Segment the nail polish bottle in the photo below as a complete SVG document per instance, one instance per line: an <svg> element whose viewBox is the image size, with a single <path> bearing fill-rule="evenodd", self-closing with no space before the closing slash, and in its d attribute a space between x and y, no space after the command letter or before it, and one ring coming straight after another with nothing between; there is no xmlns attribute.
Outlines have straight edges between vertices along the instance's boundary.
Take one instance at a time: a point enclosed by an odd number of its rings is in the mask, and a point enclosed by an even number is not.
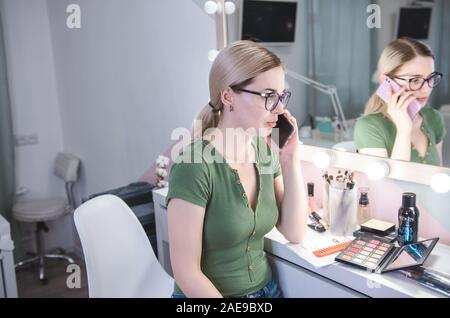
<svg viewBox="0 0 450 318"><path fill-rule="evenodd" d="M319 207L315 199L314 194L314 184L313 182L309 182L307 183L308 195L308 202L309 212L318 212L320 208Z"/></svg>

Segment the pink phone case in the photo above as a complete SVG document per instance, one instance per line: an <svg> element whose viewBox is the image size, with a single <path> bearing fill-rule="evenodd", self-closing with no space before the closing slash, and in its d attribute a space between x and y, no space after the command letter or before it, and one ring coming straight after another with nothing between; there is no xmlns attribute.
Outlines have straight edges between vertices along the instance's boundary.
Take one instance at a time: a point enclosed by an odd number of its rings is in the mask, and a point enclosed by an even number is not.
<svg viewBox="0 0 450 318"><path fill-rule="evenodd" d="M386 78L376 91L377 95L381 98L387 103L390 101L389 84L392 88L394 93L398 91L400 88L396 82L387 76ZM409 115L413 119L421 109L421 105L415 100L413 100L408 106L407 110Z"/></svg>

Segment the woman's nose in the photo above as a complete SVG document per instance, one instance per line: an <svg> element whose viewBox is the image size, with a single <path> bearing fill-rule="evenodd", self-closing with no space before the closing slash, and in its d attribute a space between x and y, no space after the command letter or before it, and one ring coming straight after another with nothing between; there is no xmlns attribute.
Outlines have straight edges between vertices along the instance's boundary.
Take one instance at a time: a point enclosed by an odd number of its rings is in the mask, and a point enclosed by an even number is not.
<svg viewBox="0 0 450 318"><path fill-rule="evenodd" d="M275 109L272 110L273 113L278 114L282 114L284 112L285 106L281 101L279 101L275 108Z"/></svg>

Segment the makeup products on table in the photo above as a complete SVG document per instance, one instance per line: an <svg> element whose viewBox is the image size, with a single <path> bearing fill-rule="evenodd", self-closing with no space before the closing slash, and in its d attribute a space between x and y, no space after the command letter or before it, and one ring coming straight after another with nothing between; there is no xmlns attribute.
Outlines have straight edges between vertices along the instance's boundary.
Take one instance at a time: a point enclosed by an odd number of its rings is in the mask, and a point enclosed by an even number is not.
<svg viewBox="0 0 450 318"><path fill-rule="evenodd" d="M325 232L327 230L319 223L310 223L312 224L307 224L308 226L309 227L315 231L321 233Z"/></svg>
<svg viewBox="0 0 450 318"><path fill-rule="evenodd" d="M315 231L321 233L326 231L326 229L323 225L318 222L317 222L316 218L314 218L312 214L309 214L309 219L313 222L309 224L307 224L308 226L309 227Z"/></svg>
<svg viewBox="0 0 450 318"><path fill-rule="evenodd" d="M318 257L322 257L330 255L341 251L345 249L351 242L352 241L346 241L348 242L338 243L334 244L324 248L318 249L313 251L313 254Z"/></svg>
<svg viewBox="0 0 450 318"><path fill-rule="evenodd" d="M370 232L363 231L359 229L353 232L353 236L356 238L361 237L371 237L375 239L380 240L384 242L393 242L397 240L397 231L395 230L385 235L377 235Z"/></svg>
<svg viewBox="0 0 450 318"><path fill-rule="evenodd" d="M308 201L308 206L310 211L319 211L319 207L315 199L314 190L314 184L313 182L309 182L307 183Z"/></svg>
<svg viewBox="0 0 450 318"><path fill-rule="evenodd" d="M368 194L369 188L365 187L361 187L360 189L359 187L360 195L359 201L358 203L357 220L358 224L360 224L364 223L370 219L371 217L369 201Z"/></svg>
<svg viewBox="0 0 450 318"><path fill-rule="evenodd" d="M345 170L344 171L340 170L338 170L338 175L334 176L325 172L322 177L326 183L328 183L331 187L339 189L348 190L354 189L353 188L355 184L354 175L355 174L351 171Z"/></svg>
<svg viewBox="0 0 450 318"><path fill-rule="evenodd" d="M450 297L450 276L449 274L426 268L422 267L418 267L414 268L406 269L400 271L405 275L405 276L416 281L425 286L443 294Z"/></svg>
<svg viewBox="0 0 450 318"><path fill-rule="evenodd" d="M407 192L402 194L402 205L399 210L398 213L399 226L398 231L398 240L401 245L410 243L417 242L419 222L419 211L416 205L416 194Z"/></svg>
<svg viewBox="0 0 450 318"><path fill-rule="evenodd" d="M371 272L380 273L422 265L429 255L439 239L440 238L434 238L411 244L401 246L397 246L393 243L384 242L368 236L366 237L360 237L352 241L335 259L336 261L356 266Z"/></svg>
<svg viewBox="0 0 450 318"><path fill-rule="evenodd" d="M393 223L387 222L373 218L366 222L362 224L361 225L361 231L370 232L380 236L384 236L387 235L392 232L395 231L395 224Z"/></svg>
<svg viewBox="0 0 450 318"><path fill-rule="evenodd" d="M329 227L327 223L319 216L319 214L314 211L310 214L311 216L316 222L321 224L325 229L328 229Z"/></svg>

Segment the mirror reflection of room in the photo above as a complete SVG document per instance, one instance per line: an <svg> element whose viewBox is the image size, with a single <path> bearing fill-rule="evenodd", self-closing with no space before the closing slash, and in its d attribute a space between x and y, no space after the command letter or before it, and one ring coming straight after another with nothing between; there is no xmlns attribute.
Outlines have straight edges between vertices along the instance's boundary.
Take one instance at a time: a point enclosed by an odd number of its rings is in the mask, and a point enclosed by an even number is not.
<svg viewBox="0 0 450 318"><path fill-rule="evenodd" d="M236 1L236 13L228 16L228 42L243 38L251 38L264 44L282 57L287 69L286 83L292 92L290 111L298 118L301 141L306 144L375 156L439 166L450 167L450 145L446 133L450 126L450 84L448 79L450 46L444 39L450 30L450 26L445 18L446 1L346 1L305 0L301 1ZM394 77L393 82L413 95L413 104L420 105L421 111L410 121L406 115L407 111L388 113L388 103L373 96L388 75ZM283 29L283 36L269 31ZM400 37L409 38L401 42L393 42ZM370 123L366 123L373 118L380 118ZM269 24L272 28L264 27L264 23ZM295 12L288 8L295 6Z"/></svg>

